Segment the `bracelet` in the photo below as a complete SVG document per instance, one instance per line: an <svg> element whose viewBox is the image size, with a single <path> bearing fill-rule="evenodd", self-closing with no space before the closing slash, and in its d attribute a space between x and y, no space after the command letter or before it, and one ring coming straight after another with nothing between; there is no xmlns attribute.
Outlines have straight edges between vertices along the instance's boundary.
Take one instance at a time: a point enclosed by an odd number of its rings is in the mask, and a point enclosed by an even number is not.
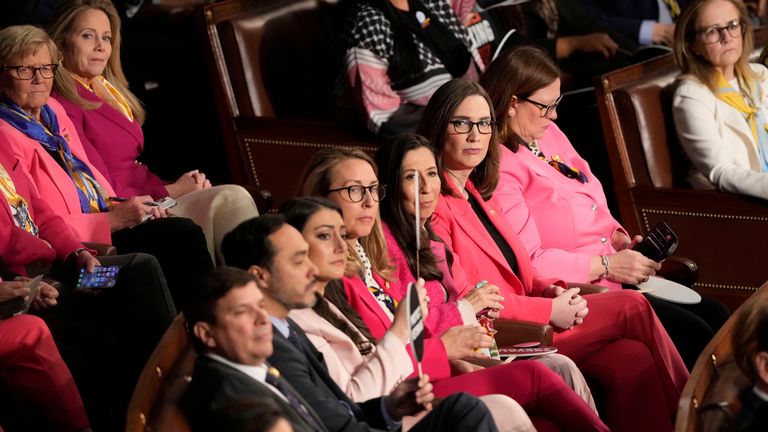
<svg viewBox="0 0 768 432"><path fill-rule="evenodd" d="M607 255L602 255L600 256L602 264L604 268L604 272L603 273L599 275L598 280L602 280L606 279L609 275L609 260Z"/></svg>

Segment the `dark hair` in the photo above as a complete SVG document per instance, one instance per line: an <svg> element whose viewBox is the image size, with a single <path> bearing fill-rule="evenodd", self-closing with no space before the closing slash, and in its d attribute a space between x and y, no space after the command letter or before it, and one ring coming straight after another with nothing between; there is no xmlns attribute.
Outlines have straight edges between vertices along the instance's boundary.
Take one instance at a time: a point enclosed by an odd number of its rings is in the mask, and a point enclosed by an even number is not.
<svg viewBox="0 0 768 432"><path fill-rule="evenodd" d="M286 419L285 414L278 404L272 399L265 397L255 397L245 399L231 400L213 407L211 425L216 425L216 429L234 432L269 432L281 418Z"/></svg>
<svg viewBox="0 0 768 432"><path fill-rule="evenodd" d="M498 123L497 128L499 141L515 153L524 144L523 140L511 127L508 113L513 97L528 97L538 90L549 85L560 77L560 71L554 62L544 50L534 46L523 46L507 51L489 65L479 82L487 91L491 99Z"/></svg>
<svg viewBox="0 0 768 432"><path fill-rule="evenodd" d="M215 310L217 301L226 295L231 289L244 286L251 282L255 282L254 277L246 271L233 267L223 266L211 270L202 277L197 283L193 285L184 306L183 310L187 325L187 330L196 352L204 353L207 349L193 333L194 325L199 322L216 323Z"/></svg>
<svg viewBox="0 0 768 432"><path fill-rule="evenodd" d="M287 223L282 215L270 214L265 214L243 222L232 231L225 235L221 244L221 250L227 264L245 270L254 265L270 269L275 253L274 247L269 239L270 235Z"/></svg>
<svg viewBox="0 0 768 432"><path fill-rule="evenodd" d="M295 197L290 199L279 208L279 213L284 217L286 222L301 232L304 228L308 220L316 213L321 210L326 209L332 210L342 215L342 211L338 205L332 201L326 198L317 196L308 196L304 197Z"/></svg>
<svg viewBox="0 0 768 432"><path fill-rule="evenodd" d="M741 307L733 327L732 337L733 353L734 359L741 370L753 383L760 379L754 363L755 358L759 352L768 352L768 296L756 294Z"/></svg>
<svg viewBox="0 0 768 432"><path fill-rule="evenodd" d="M402 166L405 157L408 152L421 148L427 148L434 155L432 147L428 140L422 136L412 133L404 133L394 137L379 148L375 158L377 164L381 169L383 177L379 180L388 185L388 194L380 203L380 212L382 220L387 223L398 245L405 256L412 274L416 276L416 254L412 246L416 244L416 231L414 219L414 215L408 214L403 203L404 195L402 184L403 175ZM444 274L437 266L437 258L432 251L429 240L441 240L432 230L428 220L425 225L425 230L420 233L421 238L419 254L419 274L426 280L442 280Z"/></svg>
<svg viewBox="0 0 768 432"><path fill-rule="evenodd" d="M350 304L340 281L332 281L327 284L324 295L316 294L317 300L313 308L316 313L348 336L355 344L361 355L367 355L371 353L375 340L359 314ZM323 197L301 197L289 199L280 209L280 213L284 215L287 223L302 232L306 223L314 214L323 209L333 210L342 215L341 209L333 202ZM328 296L334 297L334 304L349 322L343 319L330 309ZM360 331L356 331L350 325L350 321Z"/></svg>
<svg viewBox="0 0 768 432"><path fill-rule="evenodd" d="M445 180L445 169L442 154L445 144L445 138L448 125L459 105L469 96L478 95L483 97L487 102L490 110L491 120L495 122L496 118L492 103L486 91L477 83L462 78L458 78L445 83L434 93L426 107L420 122L418 132L431 142L435 151L439 173L443 181L441 190L443 194L450 195L455 194ZM499 166L500 152L497 143L495 127L490 138L490 143L486 157L472 172L469 177L472 182L484 200L489 200L498 183L499 177Z"/></svg>

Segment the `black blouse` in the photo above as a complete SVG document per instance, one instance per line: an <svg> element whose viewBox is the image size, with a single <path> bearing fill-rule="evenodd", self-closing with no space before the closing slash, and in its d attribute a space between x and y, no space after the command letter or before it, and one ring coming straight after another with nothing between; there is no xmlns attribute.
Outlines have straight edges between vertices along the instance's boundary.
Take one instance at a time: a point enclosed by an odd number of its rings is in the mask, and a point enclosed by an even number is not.
<svg viewBox="0 0 768 432"><path fill-rule="evenodd" d="M511 247L504 238L497 228L492 222L486 213L484 209L472 194L468 194L469 198L468 200L474 212L490 235L505 258L509 266L515 275L518 275L518 265L515 254Z"/></svg>

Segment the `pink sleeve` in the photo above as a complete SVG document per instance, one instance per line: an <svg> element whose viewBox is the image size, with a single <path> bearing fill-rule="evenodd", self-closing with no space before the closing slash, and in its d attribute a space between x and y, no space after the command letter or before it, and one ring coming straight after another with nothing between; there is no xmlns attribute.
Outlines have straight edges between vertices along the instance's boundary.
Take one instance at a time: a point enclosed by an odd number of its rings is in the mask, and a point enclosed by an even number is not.
<svg viewBox="0 0 768 432"><path fill-rule="evenodd" d="M30 204L34 209L35 215L35 219L38 225L40 238L49 242L53 247L59 260L64 260L73 252L84 247L75 237L67 224L61 217L57 216L44 200L36 197L30 199Z"/></svg>
<svg viewBox="0 0 768 432"><path fill-rule="evenodd" d="M453 301L444 302L445 290L440 281L426 281L425 288L430 300L428 304L428 315L425 321L426 334L428 338L433 335L440 335L449 328L463 323L457 304ZM388 227L384 229L387 244L388 255L395 265L400 288L397 293L393 291L390 295L395 295L398 302L405 296L407 287L410 282L415 282L415 277L411 272L405 256Z"/></svg>

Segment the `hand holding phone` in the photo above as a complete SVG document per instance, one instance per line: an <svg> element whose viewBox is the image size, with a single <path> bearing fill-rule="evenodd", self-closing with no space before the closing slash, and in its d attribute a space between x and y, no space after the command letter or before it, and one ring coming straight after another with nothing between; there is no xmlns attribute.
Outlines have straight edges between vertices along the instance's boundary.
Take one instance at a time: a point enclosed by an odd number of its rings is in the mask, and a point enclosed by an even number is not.
<svg viewBox="0 0 768 432"><path fill-rule="evenodd" d="M678 238L674 231L664 221L660 221L653 229L651 229L641 242L637 243L632 249L637 251L653 261L660 262L674 253L678 245Z"/></svg>
<svg viewBox="0 0 768 432"><path fill-rule="evenodd" d="M75 288L77 290L98 290L110 288L115 286L120 266L114 265L112 266L97 266L92 273L88 273L85 269L80 269Z"/></svg>
<svg viewBox="0 0 768 432"><path fill-rule="evenodd" d="M155 207L165 210L169 209L177 205L176 200L170 197L166 197L157 201L153 201L145 202L144 205ZM142 218L141 222L144 222L153 216L148 214Z"/></svg>

